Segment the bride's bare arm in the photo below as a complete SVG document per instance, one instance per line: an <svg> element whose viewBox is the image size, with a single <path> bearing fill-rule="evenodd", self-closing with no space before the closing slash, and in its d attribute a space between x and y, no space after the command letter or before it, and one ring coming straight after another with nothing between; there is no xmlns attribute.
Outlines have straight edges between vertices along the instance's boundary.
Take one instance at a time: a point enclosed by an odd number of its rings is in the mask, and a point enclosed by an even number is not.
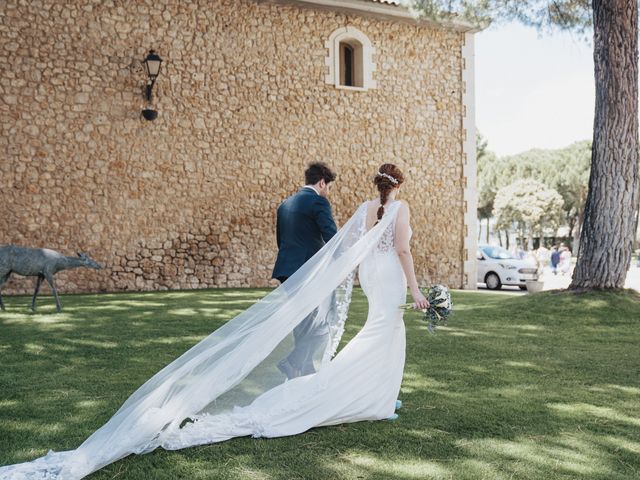
<svg viewBox="0 0 640 480"><path fill-rule="evenodd" d="M396 251L400 260L410 291L417 308L421 309L428 308L429 303L419 289L414 269L414 265L409 243L410 239L409 217L410 217L408 205L402 201L396 222L395 237Z"/></svg>

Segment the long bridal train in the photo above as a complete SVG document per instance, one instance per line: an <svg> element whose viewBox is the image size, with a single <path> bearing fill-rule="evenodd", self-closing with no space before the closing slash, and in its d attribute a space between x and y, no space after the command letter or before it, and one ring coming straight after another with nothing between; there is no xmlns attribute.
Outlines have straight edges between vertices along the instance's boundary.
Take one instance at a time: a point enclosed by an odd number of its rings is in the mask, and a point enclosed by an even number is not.
<svg viewBox="0 0 640 480"><path fill-rule="evenodd" d="M379 224L367 232L365 224L367 202L362 205L330 242L283 284L245 311L215 331L156 374L131 395L111 419L74 450L49 454L33 461L0 468L0 480L33 480L38 479L77 480L131 453L147 453L158 447L173 449L221 441L238 436L274 437L298 434L313 427L389 417L393 412L403 373L405 342L404 326L398 306L406 300L406 281L394 248L394 228L400 202L392 202ZM277 363L292 350L293 328L315 310L326 325L326 343L315 360L317 373L289 380L278 370ZM332 359L342 335L350 301L354 271L359 266L360 283L370 303L367 321L361 331Z"/></svg>

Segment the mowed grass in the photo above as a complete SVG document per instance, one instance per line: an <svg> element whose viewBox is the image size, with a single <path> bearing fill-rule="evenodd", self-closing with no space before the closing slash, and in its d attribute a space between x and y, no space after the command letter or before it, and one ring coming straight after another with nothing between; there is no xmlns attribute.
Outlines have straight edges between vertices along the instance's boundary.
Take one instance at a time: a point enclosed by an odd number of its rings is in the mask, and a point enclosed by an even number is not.
<svg viewBox="0 0 640 480"><path fill-rule="evenodd" d="M640 296L629 292L573 295L548 293L514 296L454 291L455 317L434 335L429 335L418 318L407 313L407 361L401 395L404 404L398 421L350 424L313 430L299 436L276 439L239 438L224 443L172 452L158 450L148 455L128 457L88 477L92 479L468 479L640 479ZM140 384L196 342L263 296L268 290L203 290L184 292L84 295L62 295L63 313L55 315L52 297L41 297L39 314L28 312L29 297L8 297L6 312L0 312L0 464L20 462L45 454L49 448L59 451L75 448L92 432L103 424ZM356 290L344 340L357 333L366 315L366 299Z"/></svg>

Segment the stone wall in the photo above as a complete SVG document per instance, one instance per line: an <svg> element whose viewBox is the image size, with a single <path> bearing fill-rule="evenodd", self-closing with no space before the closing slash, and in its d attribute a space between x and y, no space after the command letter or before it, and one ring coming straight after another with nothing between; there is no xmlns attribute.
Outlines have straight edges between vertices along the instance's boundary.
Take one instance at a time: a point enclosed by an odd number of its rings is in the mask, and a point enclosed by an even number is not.
<svg viewBox="0 0 640 480"><path fill-rule="evenodd" d="M57 275L60 292L264 286L276 284L269 279L275 256L275 210L282 199L299 189L305 164L318 159L330 163L340 175L331 197L338 225L344 222L360 202L375 195L371 179L380 163L396 162L409 177L400 195L412 205L413 249L419 279L460 287L463 282L463 155L461 53L464 34L442 28L410 25L340 13L238 0L195 1L11 0L0 2L0 163L1 187L0 243L49 247L70 255L83 250L107 267L99 272L81 269ZM325 83L325 41L334 30L347 24L367 34L374 47L376 89L361 93L337 89ZM150 123L140 117L145 77L139 63L152 47L165 60L154 92L159 118ZM34 279L13 278L4 288L5 293L31 292Z"/></svg>

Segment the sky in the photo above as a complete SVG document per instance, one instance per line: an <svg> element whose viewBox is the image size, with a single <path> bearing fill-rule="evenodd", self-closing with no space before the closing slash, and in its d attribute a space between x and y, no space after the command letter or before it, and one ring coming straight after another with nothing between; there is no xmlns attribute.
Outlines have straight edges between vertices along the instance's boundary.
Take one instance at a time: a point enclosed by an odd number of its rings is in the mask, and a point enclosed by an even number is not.
<svg viewBox="0 0 640 480"><path fill-rule="evenodd" d="M514 154L534 148L561 148L579 140L591 139L592 133L595 98L592 45L576 34L564 33L540 34L535 29L515 23L493 26L477 34L475 43L476 105L476 122L478 130L488 142L488 148L500 156Z"/></svg>

